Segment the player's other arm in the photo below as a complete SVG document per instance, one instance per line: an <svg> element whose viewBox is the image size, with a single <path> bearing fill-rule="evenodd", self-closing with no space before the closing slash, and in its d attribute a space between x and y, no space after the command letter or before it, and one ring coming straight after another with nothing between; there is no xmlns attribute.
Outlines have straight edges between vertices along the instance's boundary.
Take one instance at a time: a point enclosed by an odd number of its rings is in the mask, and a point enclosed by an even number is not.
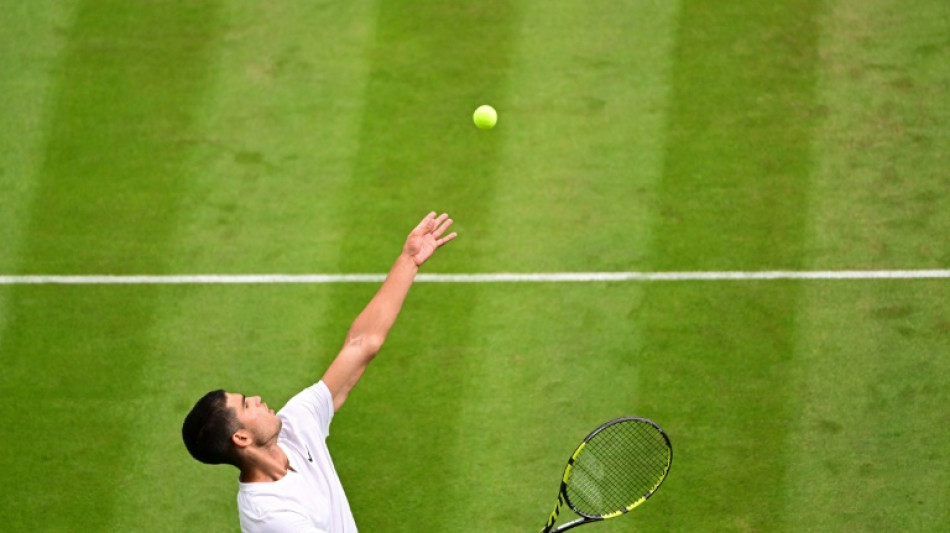
<svg viewBox="0 0 950 533"><path fill-rule="evenodd" d="M456 232L443 236L453 221L445 214L438 216L434 212L428 214L408 236L402 252L396 260L379 290L351 325L347 333L343 347L322 378L333 396L334 409L338 411L347 397L383 344L400 311L420 266L440 247L456 237Z"/></svg>

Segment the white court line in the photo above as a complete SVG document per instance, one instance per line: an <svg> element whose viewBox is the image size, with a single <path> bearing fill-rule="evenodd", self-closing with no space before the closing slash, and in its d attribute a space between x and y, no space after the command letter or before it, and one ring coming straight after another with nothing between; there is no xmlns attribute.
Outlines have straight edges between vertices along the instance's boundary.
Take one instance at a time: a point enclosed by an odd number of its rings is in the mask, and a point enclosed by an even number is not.
<svg viewBox="0 0 950 533"><path fill-rule="evenodd" d="M451 283L610 282L717 281L782 280L868 280L891 279L933 279L950 278L950 270L879 270L875 271L848 270L844 271L740 271L708 272L595 272L448 274L418 274L416 282ZM385 274L252 274L244 275L207 274L203 275L13 275L0 276L0 285L109 284L316 284L341 283L381 283L385 278Z"/></svg>

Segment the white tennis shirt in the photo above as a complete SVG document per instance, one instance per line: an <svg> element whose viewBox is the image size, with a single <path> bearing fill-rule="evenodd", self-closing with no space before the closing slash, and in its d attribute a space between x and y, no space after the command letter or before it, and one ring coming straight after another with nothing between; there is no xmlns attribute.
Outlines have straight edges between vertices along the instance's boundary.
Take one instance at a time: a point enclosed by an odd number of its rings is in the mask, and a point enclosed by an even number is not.
<svg viewBox="0 0 950 533"><path fill-rule="evenodd" d="M321 381L297 394L277 413L283 424L277 442L288 457L292 470L276 482L240 483L237 499L242 531L246 533L357 533L356 525L341 483L332 463L326 441L334 412L332 396L326 385Z"/></svg>

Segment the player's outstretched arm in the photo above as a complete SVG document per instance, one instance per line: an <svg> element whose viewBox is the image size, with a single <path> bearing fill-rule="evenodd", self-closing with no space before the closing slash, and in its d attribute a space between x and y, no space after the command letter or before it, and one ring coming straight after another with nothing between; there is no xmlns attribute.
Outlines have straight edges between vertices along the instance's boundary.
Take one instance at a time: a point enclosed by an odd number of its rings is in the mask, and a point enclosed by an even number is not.
<svg viewBox="0 0 950 533"><path fill-rule="evenodd" d="M438 216L432 211L419 223L408 236L401 254L396 260L379 290L355 320L348 331L343 347L322 378L332 394L335 410L340 408L370 362L379 351L399 313L420 266L428 260L436 250L456 237L456 232L445 234L453 222L446 213Z"/></svg>

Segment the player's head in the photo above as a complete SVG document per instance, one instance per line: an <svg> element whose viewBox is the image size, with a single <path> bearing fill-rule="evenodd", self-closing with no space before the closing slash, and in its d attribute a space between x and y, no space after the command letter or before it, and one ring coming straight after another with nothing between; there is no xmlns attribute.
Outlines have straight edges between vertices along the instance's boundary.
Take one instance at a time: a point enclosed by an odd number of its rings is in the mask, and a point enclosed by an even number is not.
<svg viewBox="0 0 950 533"><path fill-rule="evenodd" d="M241 427L234 409L229 406L227 393L220 389L208 393L198 401L186 417L182 429L182 434L185 445L191 455L197 460L207 464L231 464L237 466L239 461L232 437Z"/></svg>
<svg viewBox="0 0 950 533"><path fill-rule="evenodd" d="M185 419L182 430L183 439L188 450L195 459L208 464L231 464L240 468L247 451L276 442L281 428L281 421L259 396L251 397L236 393L228 393L223 390L217 390L209 393L199 400Z"/></svg>

